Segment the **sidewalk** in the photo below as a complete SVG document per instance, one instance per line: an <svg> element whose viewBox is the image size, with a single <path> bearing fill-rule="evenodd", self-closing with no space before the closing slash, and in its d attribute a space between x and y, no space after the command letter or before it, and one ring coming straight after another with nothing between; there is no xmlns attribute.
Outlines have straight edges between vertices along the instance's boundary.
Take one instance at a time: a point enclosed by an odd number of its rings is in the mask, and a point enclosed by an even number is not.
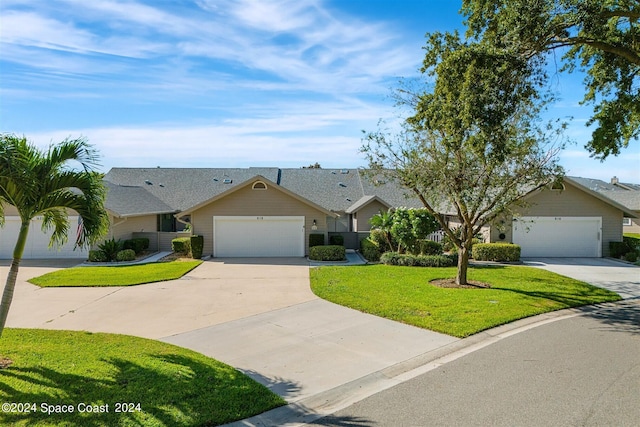
<svg viewBox="0 0 640 427"><path fill-rule="evenodd" d="M166 256L170 255L173 252L159 252L151 255L145 258L138 260L132 261L110 262L92 262L86 261L76 266L79 267L91 267L116 266L135 265L139 265L144 264L153 263L158 261Z"/></svg>

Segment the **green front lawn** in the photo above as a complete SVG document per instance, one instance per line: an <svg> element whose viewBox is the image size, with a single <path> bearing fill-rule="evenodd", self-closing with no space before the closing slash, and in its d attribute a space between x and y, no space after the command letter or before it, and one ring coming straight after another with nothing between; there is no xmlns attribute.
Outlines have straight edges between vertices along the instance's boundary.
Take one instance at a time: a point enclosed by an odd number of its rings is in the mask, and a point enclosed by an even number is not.
<svg viewBox="0 0 640 427"><path fill-rule="evenodd" d="M432 285L428 282L434 279L455 277L456 268L426 268L379 265L320 267L311 270L311 286L314 293L320 297L335 303L379 316L458 337L465 337L489 328L530 316L565 308L621 299L617 294L585 283L536 268L520 266L501 266L473 267L469 269L469 279L491 284L491 289L462 289L440 288Z"/></svg>
<svg viewBox="0 0 640 427"><path fill-rule="evenodd" d="M213 426L245 418L285 404L281 398L232 367L192 351L157 341L122 335L96 333L23 329L6 329L0 341L0 355L14 361L8 368L0 369L0 401L5 405L0 413L0 425L30 426ZM8 402L21 405L5 407Z"/></svg>
<svg viewBox="0 0 640 427"><path fill-rule="evenodd" d="M198 261L179 261L154 263L139 265L96 267L78 267L59 270L30 279L29 282L41 287L73 287L96 286L128 286L163 281L178 279L202 263Z"/></svg>
<svg viewBox="0 0 640 427"><path fill-rule="evenodd" d="M624 236L629 237L637 238L640 239L640 233L624 233Z"/></svg>

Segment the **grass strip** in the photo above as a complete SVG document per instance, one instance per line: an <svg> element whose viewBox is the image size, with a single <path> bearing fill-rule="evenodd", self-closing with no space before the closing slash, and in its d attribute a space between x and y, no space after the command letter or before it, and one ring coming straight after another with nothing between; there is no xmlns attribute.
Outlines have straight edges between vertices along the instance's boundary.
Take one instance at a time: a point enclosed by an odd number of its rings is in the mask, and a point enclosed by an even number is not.
<svg viewBox="0 0 640 427"><path fill-rule="evenodd" d="M368 313L423 328L462 338L496 326L531 316L561 309L622 299L616 293L547 271L530 267L518 266L499 266L471 267L468 273L469 279L490 284L490 289L462 289L440 288L430 284L431 280L455 277L456 268L425 268L378 265L322 267L311 269L311 288L316 295L329 301Z"/></svg>
<svg viewBox="0 0 640 427"><path fill-rule="evenodd" d="M29 282L41 287L91 287L114 286L129 286L162 281L173 280L180 278L201 264L201 260L195 261L178 261L153 263L138 265L94 267L80 267L63 269L52 272L30 279Z"/></svg>

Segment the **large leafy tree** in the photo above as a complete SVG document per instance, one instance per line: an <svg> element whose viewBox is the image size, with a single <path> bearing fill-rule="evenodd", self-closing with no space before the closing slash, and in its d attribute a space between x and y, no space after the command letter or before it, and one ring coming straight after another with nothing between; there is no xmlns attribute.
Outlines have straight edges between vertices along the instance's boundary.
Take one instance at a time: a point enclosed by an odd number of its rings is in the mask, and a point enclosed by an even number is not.
<svg viewBox="0 0 640 427"><path fill-rule="evenodd" d="M542 82L535 78L535 69L517 52L485 44L471 43L463 40L456 34L432 34L427 45L423 71L436 82L418 90L399 89L398 98L402 107L409 107L410 114L399 131L379 130L365 135L363 149L373 172L397 180L419 198L428 211L434 215L451 241L458 247L458 268L456 284L467 284L467 267L473 238L484 226L512 213L530 191L550 182L562 173L555 156L562 145L561 126L541 126L538 116L548 99L540 87ZM455 214L459 220L462 229L457 234L442 217L443 213Z"/></svg>
<svg viewBox="0 0 640 427"><path fill-rule="evenodd" d="M108 217L104 208L105 190L102 180L102 175L93 170L97 159L97 152L83 139L65 140L45 151L39 150L22 137L3 133L0 137L0 226L4 225L4 214L6 206L11 205L17 209L21 224L0 305L0 337L4 328L12 300L19 267L23 254L31 222L37 216L43 216L43 230L52 230L50 246L57 246L67 241L69 227L68 212L73 209L81 218L81 230L75 243L77 247L86 247L96 242L108 229Z"/></svg>
<svg viewBox="0 0 640 427"><path fill-rule="evenodd" d="M496 46L505 47L515 50L543 67L549 59L562 62L562 69L570 71L581 69L586 71L584 103L594 105L594 112L587 124L596 126L586 147L595 157L603 160L610 155L616 155L633 140L637 141L640 134L640 2L636 0L463 0L462 12L467 16L468 35L480 38ZM560 55L549 55L556 52Z"/></svg>

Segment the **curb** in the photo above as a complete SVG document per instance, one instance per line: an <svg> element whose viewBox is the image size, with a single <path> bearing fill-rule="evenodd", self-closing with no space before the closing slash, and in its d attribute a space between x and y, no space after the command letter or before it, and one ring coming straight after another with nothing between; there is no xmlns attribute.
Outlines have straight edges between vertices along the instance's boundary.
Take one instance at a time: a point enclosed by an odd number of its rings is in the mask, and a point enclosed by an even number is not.
<svg viewBox="0 0 640 427"><path fill-rule="evenodd" d="M274 425L291 427L305 425L332 414L368 397L442 366L450 362L514 335L550 323L634 303L640 298L634 298L618 301L570 308L538 315L522 319L484 331L388 367L332 389L246 419L227 424L226 427L269 427Z"/></svg>

